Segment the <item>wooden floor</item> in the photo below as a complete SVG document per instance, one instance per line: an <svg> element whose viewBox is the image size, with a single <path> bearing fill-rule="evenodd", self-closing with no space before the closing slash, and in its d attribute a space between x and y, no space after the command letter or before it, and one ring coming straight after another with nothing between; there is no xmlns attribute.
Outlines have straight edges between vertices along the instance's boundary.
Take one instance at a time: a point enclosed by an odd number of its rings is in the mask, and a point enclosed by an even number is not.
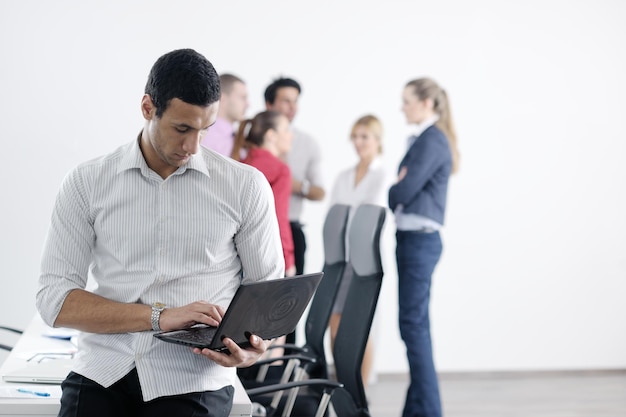
<svg viewBox="0 0 626 417"><path fill-rule="evenodd" d="M626 370L619 371L547 372L491 373L474 373L444 374L440 375L440 385L443 407L444 417L626 417ZM399 374L387 375L378 375L378 381L368 387L367 391L371 415L375 417L400 417L405 393L408 386L408 377Z"/></svg>

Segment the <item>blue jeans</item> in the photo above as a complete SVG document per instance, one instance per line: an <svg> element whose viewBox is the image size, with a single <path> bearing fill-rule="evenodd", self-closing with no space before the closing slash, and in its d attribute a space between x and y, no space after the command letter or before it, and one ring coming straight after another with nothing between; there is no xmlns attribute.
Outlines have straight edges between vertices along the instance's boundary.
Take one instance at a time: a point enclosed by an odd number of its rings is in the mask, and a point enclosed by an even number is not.
<svg viewBox="0 0 626 417"><path fill-rule="evenodd" d="M407 394L402 417L440 417L442 413L438 380L433 361L429 314L429 305L432 274L442 252L442 243L439 233L425 233L406 231L397 231L396 235L397 243L396 254L399 282L399 325L401 337L405 343L410 371L410 384Z"/></svg>

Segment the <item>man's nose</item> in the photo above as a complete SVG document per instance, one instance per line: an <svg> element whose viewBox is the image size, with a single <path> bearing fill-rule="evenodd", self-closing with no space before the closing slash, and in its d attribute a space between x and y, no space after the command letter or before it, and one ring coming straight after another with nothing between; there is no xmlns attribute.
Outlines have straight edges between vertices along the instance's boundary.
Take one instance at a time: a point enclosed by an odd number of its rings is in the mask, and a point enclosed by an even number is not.
<svg viewBox="0 0 626 417"><path fill-rule="evenodd" d="M188 135L184 140L183 144L183 148L187 153L192 154L196 154L198 151L202 137L202 132L198 131L197 133Z"/></svg>

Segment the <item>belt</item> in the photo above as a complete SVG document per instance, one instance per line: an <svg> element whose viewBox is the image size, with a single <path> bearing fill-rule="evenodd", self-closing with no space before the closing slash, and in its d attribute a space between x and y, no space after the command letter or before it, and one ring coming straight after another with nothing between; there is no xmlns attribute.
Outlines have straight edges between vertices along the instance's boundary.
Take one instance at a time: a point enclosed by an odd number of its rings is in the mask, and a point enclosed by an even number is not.
<svg viewBox="0 0 626 417"><path fill-rule="evenodd" d="M411 233L415 233L428 234L437 232L439 230L433 228L423 227L423 228L412 230L397 230L400 232Z"/></svg>

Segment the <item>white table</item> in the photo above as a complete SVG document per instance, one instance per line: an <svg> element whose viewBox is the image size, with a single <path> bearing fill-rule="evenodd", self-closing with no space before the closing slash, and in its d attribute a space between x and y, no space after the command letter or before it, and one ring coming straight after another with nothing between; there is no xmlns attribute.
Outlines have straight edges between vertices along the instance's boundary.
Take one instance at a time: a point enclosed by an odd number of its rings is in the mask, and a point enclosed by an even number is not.
<svg viewBox="0 0 626 417"><path fill-rule="evenodd" d="M42 335L48 328L37 314L16 344L10 354L0 368L0 387L23 387L29 384L18 384L4 382L1 377L7 373L24 366L28 362L24 357L25 353L32 352L54 352L69 351L73 349L72 343L66 340L56 339ZM46 417L57 416L60 406L59 398L0 398L0 417ZM251 402L238 378L235 385L235 393L230 417L249 417L251 413Z"/></svg>

